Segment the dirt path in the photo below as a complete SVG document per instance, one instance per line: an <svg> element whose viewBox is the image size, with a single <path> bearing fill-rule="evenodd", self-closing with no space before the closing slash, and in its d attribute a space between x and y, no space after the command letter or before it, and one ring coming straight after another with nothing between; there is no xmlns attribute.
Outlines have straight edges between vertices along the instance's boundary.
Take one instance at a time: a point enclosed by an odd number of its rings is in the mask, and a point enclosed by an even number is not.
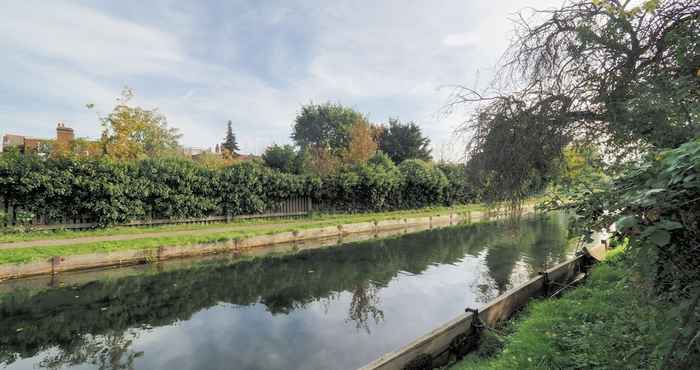
<svg viewBox="0 0 700 370"><path fill-rule="evenodd" d="M276 227L293 225L293 222L288 224L265 224L238 226L234 226L211 228L206 228L189 230L171 231L144 233L102 236L72 238L70 239L59 239L37 240L6 243L0 243L0 250L6 250L24 248L56 246L83 244L98 242L115 241L123 241L150 238L188 236L200 236L235 231L242 231L269 227L271 228Z"/></svg>

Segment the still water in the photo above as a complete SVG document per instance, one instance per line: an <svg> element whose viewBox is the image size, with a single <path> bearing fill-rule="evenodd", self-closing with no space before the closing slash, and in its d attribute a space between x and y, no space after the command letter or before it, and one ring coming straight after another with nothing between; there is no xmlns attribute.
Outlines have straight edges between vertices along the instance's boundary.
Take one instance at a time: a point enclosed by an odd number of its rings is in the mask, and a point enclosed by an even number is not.
<svg viewBox="0 0 700 370"><path fill-rule="evenodd" d="M460 314L467 307L477 307L555 263L567 259L572 253L573 244L567 236L565 216L555 214L526 218L516 223L506 222L453 227L390 238L264 257L231 257L195 260L166 268L157 265L87 274L63 283L39 284L35 281L0 284L0 368L17 369L242 369L356 369L387 352L396 349Z"/></svg>

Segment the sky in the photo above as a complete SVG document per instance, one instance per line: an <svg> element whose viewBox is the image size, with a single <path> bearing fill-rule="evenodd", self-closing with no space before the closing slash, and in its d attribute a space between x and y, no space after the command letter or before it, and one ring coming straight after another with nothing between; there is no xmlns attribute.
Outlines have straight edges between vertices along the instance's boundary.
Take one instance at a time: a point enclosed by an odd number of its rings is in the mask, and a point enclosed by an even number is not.
<svg viewBox="0 0 700 370"><path fill-rule="evenodd" d="M183 135L181 143L189 147L212 147L223 140L227 120L231 120L242 152L260 154L270 143L287 144L296 114L304 104L330 101L348 106L368 115L371 122L382 123L393 117L417 123L432 141L434 157L453 157L462 150L452 133L467 111L448 116L440 113L451 91L447 86L457 84L480 88L491 80L499 58L512 37L514 13L527 7L544 8L561 5L561 0L494 0L354 1L288 0L216 1L120 0L61 1L5 0L0 6L0 77L0 135L7 133L52 138L58 121L76 129L76 136L98 138L101 130L98 116L109 114L125 85L136 91L132 103L149 109L158 108Z"/></svg>

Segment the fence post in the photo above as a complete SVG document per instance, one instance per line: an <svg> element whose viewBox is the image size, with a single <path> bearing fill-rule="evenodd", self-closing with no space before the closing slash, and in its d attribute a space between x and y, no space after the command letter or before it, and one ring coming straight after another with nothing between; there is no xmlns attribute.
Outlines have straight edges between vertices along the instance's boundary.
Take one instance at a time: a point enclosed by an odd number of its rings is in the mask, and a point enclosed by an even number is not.
<svg viewBox="0 0 700 370"><path fill-rule="evenodd" d="M11 226L15 224L15 208L13 204L9 203L8 204L7 218L8 226Z"/></svg>

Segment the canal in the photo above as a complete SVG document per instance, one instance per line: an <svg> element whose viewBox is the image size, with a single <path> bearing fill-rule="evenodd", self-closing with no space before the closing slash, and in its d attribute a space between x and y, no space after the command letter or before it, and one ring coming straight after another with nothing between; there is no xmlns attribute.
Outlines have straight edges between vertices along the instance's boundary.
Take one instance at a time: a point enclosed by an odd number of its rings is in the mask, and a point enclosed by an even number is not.
<svg viewBox="0 0 700 370"><path fill-rule="evenodd" d="M389 351L395 350L463 312L466 307L477 307L550 266L572 256L574 245L567 236L565 216L558 214L528 217L516 222L502 222L467 225L315 249L275 253L268 256L222 256L62 276L57 279L31 279L0 284L0 368L15 369L237 369L241 370L274 369L356 369Z"/></svg>

